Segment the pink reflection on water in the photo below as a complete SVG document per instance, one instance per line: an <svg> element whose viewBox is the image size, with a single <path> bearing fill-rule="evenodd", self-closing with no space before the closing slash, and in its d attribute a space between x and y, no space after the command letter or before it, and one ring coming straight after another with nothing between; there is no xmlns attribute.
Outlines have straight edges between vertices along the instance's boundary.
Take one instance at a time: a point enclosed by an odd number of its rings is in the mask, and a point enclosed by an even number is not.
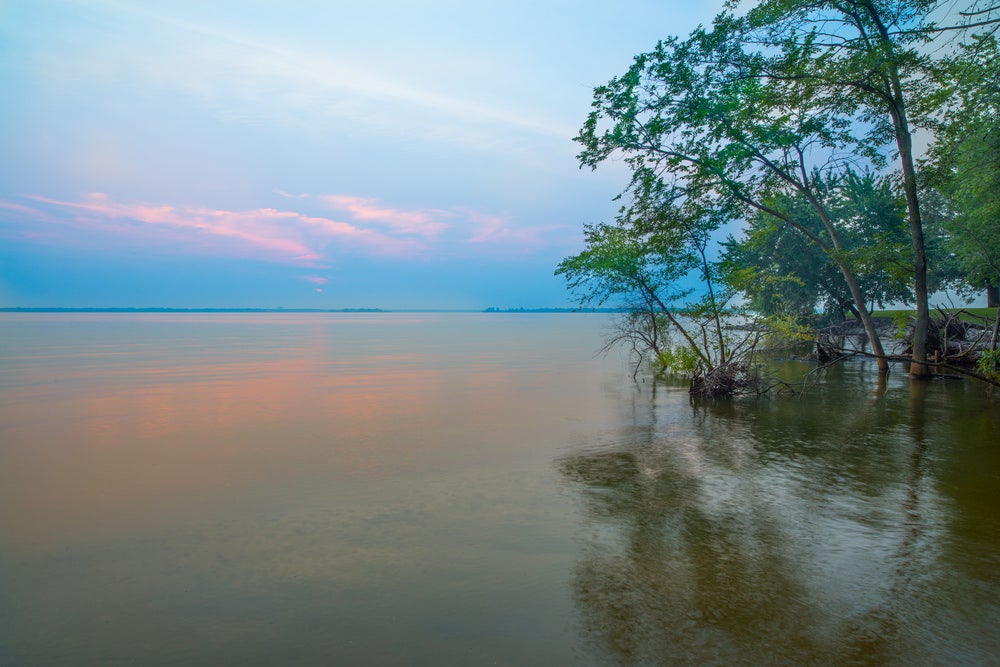
<svg viewBox="0 0 1000 667"><path fill-rule="evenodd" d="M24 384L47 386L45 400L16 400L18 416L3 415L8 426L7 469L0 497L16 498L19 505L15 530L22 540L113 526L117 523L171 515L200 498L279 487L295 480L337 482L377 479L403 471L447 465L454 454L478 438L488 442L517 394L504 387L510 375L501 370L436 367L434 361L403 354L376 355L343 363L304 347L289 358L209 362L127 363L109 368L94 366L66 370L73 382L52 386L52 370L41 369Z"/></svg>

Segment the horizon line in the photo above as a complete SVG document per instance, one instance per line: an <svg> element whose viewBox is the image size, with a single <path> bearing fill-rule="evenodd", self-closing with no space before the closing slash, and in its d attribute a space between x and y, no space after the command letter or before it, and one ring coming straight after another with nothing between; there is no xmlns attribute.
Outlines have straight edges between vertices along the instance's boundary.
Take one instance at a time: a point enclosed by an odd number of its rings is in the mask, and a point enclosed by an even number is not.
<svg viewBox="0 0 1000 667"><path fill-rule="evenodd" d="M235 308L225 307L60 307L56 306L36 307L0 307L0 313L235 313L494 313L498 314L511 313L579 313L620 312L620 308L540 307L536 308L519 307L501 308L496 307L455 309L433 308L350 308L242 307Z"/></svg>

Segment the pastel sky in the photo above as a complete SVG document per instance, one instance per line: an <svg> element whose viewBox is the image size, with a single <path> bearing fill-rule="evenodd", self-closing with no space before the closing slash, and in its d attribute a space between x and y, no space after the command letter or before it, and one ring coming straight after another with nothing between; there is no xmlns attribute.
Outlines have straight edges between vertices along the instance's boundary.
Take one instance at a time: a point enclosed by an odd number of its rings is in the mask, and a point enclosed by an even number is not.
<svg viewBox="0 0 1000 667"><path fill-rule="evenodd" d="M503 0L228 1L0 0L0 306L143 307L465 308L570 306L563 282L552 274L558 261L582 247L582 224L612 219L626 174L613 164L596 172L577 168L575 136L589 109L592 89L627 68L633 56L671 34L685 34L721 9L717 0Z"/></svg>

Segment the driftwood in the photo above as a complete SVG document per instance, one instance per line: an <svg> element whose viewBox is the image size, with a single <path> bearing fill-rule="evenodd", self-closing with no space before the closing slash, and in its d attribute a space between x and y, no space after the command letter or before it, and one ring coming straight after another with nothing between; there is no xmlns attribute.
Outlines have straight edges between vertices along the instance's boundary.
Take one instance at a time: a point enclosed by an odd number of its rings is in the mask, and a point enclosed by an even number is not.
<svg viewBox="0 0 1000 667"><path fill-rule="evenodd" d="M1000 376L976 367L986 351L996 350L1000 336L1000 308L993 322L963 310L949 313L939 308L937 317L932 320L928 336L928 356L926 364L934 369L933 377L950 378L971 377L995 386L1000 386ZM814 356L823 368L853 356L875 357L865 347L866 336L852 323L843 323L817 331ZM907 328L904 338L897 337L900 352L885 356L890 362L911 363L913 326ZM887 334L886 325L882 325L880 335ZM959 316L963 314L969 319L963 321ZM982 323L967 320L980 319Z"/></svg>
<svg viewBox="0 0 1000 667"><path fill-rule="evenodd" d="M982 324L961 319L963 313L968 319L977 317L965 310L947 312L939 307L937 316L932 319L927 338L928 359L934 362L963 365L975 365L984 351L995 348L996 342L991 330L984 319ZM912 326L907 331L905 354L912 351Z"/></svg>
<svg viewBox="0 0 1000 667"><path fill-rule="evenodd" d="M996 349L1000 317L993 324L981 317L982 323L974 321L977 316L964 310L949 312L938 307L937 315L932 318L928 331L927 348L929 362L958 365L975 365L985 350ZM817 361L824 363L845 354L867 354L867 336L860 324L855 322L843 322L817 331L814 355ZM901 336L894 321L883 319L878 321L878 333L883 339L895 341L895 356L904 357L912 354L912 341L913 329L912 321Z"/></svg>

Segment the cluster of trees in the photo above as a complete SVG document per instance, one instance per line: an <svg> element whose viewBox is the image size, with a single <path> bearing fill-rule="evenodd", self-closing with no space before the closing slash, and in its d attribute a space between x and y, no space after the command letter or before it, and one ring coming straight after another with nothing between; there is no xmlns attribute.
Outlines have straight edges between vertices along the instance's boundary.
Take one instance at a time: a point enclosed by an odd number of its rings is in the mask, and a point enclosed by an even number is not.
<svg viewBox="0 0 1000 667"><path fill-rule="evenodd" d="M737 293L751 310L767 316L802 316L822 309L854 317L863 324L882 373L888 372L888 361L870 312L875 305L899 301L915 305L910 375L927 376L928 294L945 286L969 292L986 288L994 301L1000 276L1000 50L997 43L1000 7L996 0L974 0L962 10L951 0L763 0L745 13L731 1L711 24L683 38L669 38L637 57L626 73L595 89L592 109L578 137L581 164L594 168L613 156L623 158L632 172L616 221L586 228L586 250L563 261L558 269L585 306L620 298L632 306L631 342L658 355L669 333L677 331L696 358L697 376L753 360L732 353L742 343L729 340L720 319ZM704 285L697 302L676 289L695 270ZM739 238L729 237L720 253L708 244L735 223L743 229ZM918 154L913 139L930 146Z"/></svg>

